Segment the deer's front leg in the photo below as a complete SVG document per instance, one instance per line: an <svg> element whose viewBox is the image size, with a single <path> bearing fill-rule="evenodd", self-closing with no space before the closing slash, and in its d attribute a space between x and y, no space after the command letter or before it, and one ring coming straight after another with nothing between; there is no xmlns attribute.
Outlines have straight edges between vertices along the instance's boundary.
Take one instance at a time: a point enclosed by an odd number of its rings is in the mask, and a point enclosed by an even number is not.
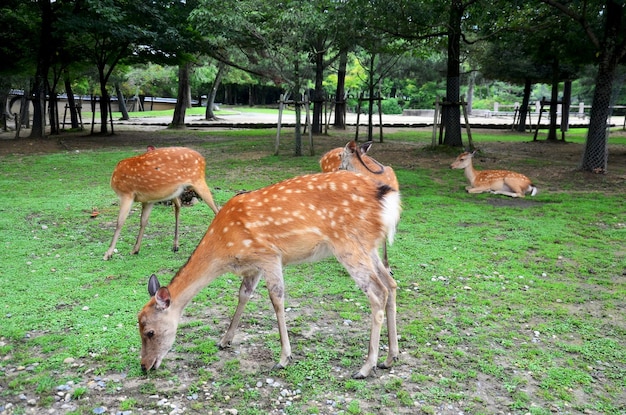
<svg viewBox="0 0 626 415"><path fill-rule="evenodd" d="M468 193L481 193L491 191L490 186L477 186L473 187L471 186L467 186L466 189Z"/></svg>
<svg viewBox="0 0 626 415"><path fill-rule="evenodd" d="M219 342L218 346L221 350L230 347L245 307L256 287L260 279L261 273L257 271L256 272L243 275L243 279L240 287L238 303L236 310L228 329Z"/></svg>
<svg viewBox="0 0 626 415"><path fill-rule="evenodd" d="M140 229L137 237L136 242L130 254L136 254L139 252L142 240L146 226L147 226L150 215L155 202L143 202L142 205L142 209L140 223Z"/></svg>
<svg viewBox="0 0 626 415"><path fill-rule="evenodd" d="M174 251L172 252L178 252L179 248L179 220L181 204L181 200L180 197L177 197L172 200L174 206L175 224L174 241L172 250Z"/></svg>

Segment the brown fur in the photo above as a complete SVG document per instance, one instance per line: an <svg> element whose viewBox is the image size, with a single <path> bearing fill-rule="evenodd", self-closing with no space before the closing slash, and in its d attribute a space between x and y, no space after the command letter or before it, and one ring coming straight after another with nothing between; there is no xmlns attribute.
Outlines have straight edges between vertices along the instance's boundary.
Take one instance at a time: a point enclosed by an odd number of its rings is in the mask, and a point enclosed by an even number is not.
<svg viewBox="0 0 626 415"><path fill-rule="evenodd" d="M378 254L378 249L385 237L392 239L400 212L399 196L397 192L352 172L340 171L332 173L300 176L255 191L237 195L223 206L187 263L179 271L167 287L161 287L155 277L150 278L149 291L153 296L138 315L140 335L142 339L141 364L144 370L158 367L174 341L177 325L184 308L200 290L220 275L228 272L240 275L243 279L239 292L239 302L229 328L218 344L221 348L230 346L245 306L260 279L264 278L276 314L281 343L281 355L276 367L283 368L291 361L291 350L285 319L283 265L317 260L334 255L368 297L372 313L371 332L368 356L364 365L354 376L358 378L367 377L377 363L382 322L386 314L389 340L389 355L381 367L390 367L398 355L396 324L396 283L383 265Z"/></svg>
<svg viewBox="0 0 626 415"><path fill-rule="evenodd" d="M216 214L218 211L205 180L205 172L206 164L204 158L197 152L188 148L180 147L171 147L158 149L149 149L146 153L122 160L118 163L112 175L110 185L120 199L120 211L118 216L116 229L110 246L104 256L105 261L112 257L123 225L131 209L133 202L142 202L142 209L140 230L132 254L138 253L145 228L154 203L166 200L172 200L174 205L175 219L175 234L173 250L178 251L178 235L179 213L181 204L179 196L187 187L192 187Z"/></svg>
<svg viewBox="0 0 626 415"><path fill-rule="evenodd" d="M466 177L471 184L465 188L470 193L479 193L488 192L505 195L513 197L525 197L526 194L533 196L537 194L537 189L528 177L522 174L506 170L487 170L479 171L474 168L472 162L475 152L463 152L451 165L451 169L464 169Z"/></svg>

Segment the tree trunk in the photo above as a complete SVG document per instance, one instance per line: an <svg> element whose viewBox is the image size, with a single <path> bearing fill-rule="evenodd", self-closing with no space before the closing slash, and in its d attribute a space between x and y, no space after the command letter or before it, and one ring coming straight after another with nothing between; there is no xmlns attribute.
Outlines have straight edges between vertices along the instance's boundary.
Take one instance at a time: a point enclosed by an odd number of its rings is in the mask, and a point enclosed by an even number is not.
<svg viewBox="0 0 626 415"><path fill-rule="evenodd" d="M559 64L557 59L555 58L552 65L552 77L551 94L549 112L550 123L548 132L547 141L555 141L558 139L557 134L557 115L558 101L559 79Z"/></svg>
<svg viewBox="0 0 626 415"><path fill-rule="evenodd" d="M368 76L368 124L367 133L368 141L373 141L373 114L375 89L374 82L374 66L375 54L372 54L369 67Z"/></svg>
<svg viewBox="0 0 626 415"><path fill-rule="evenodd" d="M474 90L475 84L476 72L472 71L469 75L468 84L468 90L466 100L466 108L467 114L468 116L472 115L473 100Z"/></svg>
<svg viewBox="0 0 626 415"><path fill-rule="evenodd" d="M121 120L128 120L130 119L126 105L125 99L120 87L119 82L115 82L115 89L117 97L119 110L122 114Z"/></svg>
<svg viewBox="0 0 626 415"><path fill-rule="evenodd" d="M178 87L177 100L172 121L169 126L171 128L185 128L185 118L186 110L189 105L189 81L190 63L189 63L179 65L179 69L178 74L179 78Z"/></svg>
<svg viewBox="0 0 626 415"><path fill-rule="evenodd" d="M104 63L98 69L99 73L100 89L101 94L100 109L101 114L100 118L101 122L101 128L100 133L104 135L108 134L108 124L109 100L110 100L107 88L106 87L107 82L107 78L104 72Z"/></svg>
<svg viewBox="0 0 626 415"><path fill-rule="evenodd" d="M572 80L566 80L564 83L563 97L562 100L561 123L560 128L562 132L562 138L564 139L565 135L564 133L569 130L569 119L571 100L572 84Z"/></svg>
<svg viewBox="0 0 626 415"><path fill-rule="evenodd" d="M345 115L346 115L345 82L347 67L347 50L341 53L339 60L339 65L337 77L337 84L335 102L335 118L334 127L345 130L346 126Z"/></svg>
<svg viewBox="0 0 626 415"><path fill-rule="evenodd" d="M313 95L313 110L311 130L313 134L322 134L322 117L324 97L323 81L324 77L324 52L318 51L315 55L315 87Z"/></svg>
<svg viewBox="0 0 626 415"><path fill-rule="evenodd" d="M302 156L302 139L301 116L301 104L302 98L300 94L300 87L299 64L297 60L294 63L294 89L293 93L295 104L295 113L296 119L294 135L295 150L294 151L295 156Z"/></svg>
<svg viewBox="0 0 626 415"><path fill-rule="evenodd" d="M597 72L588 132L581 166L582 170L598 173L606 173L608 160L608 118L610 114L610 108L613 85L617 65L626 53L624 43L617 44L623 33L622 22L623 11L619 1L607 0L605 30L603 47L599 55L599 63Z"/></svg>
<svg viewBox="0 0 626 415"><path fill-rule="evenodd" d="M227 68L223 62L218 62L218 71L215 78L210 92L208 96L206 109L205 114L205 120L215 120L218 118L213 114L213 109L218 88L219 88L222 79L226 72Z"/></svg>
<svg viewBox="0 0 626 415"><path fill-rule="evenodd" d="M70 78L68 73L66 70L64 81L64 85L68 102L68 107L70 114L70 123L72 129L78 129L79 127L78 111L77 106L75 101Z"/></svg>
<svg viewBox="0 0 626 415"><path fill-rule="evenodd" d="M532 82L530 78L526 78L524 88L523 98L521 106L519 110L519 122L517 128L517 132L525 132L526 128L526 120L528 116L529 103L532 86Z"/></svg>
<svg viewBox="0 0 626 415"><path fill-rule="evenodd" d="M49 98L48 110L49 114L50 135L58 135L60 132L58 112L58 97L56 92L52 88L48 88L49 92L48 94Z"/></svg>
<svg viewBox="0 0 626 415"><path fill-rule="evenodd" d="M612 88L615 68L610 68L605 62L601 62L597 73L591 111L590 116L589 127L581 166L582 170L600 173L605 173L607 168L608 158L608 118L610 114L610 109L609 105L611 100Z"/></svg>
<svg viewBox="0 0 626 415"><path fill-rule="evenodd" d="M460 110L460 53L461 25L464 8L461 0L452 0L450 11L448 31L447 70L446 93L446 105L443 106L442 115L442 121L445 127L445 132L443 144L452 147L463 147L461 133Z"/></svg>
<svg viewBox="0 0 626 415"><path fill-rule="evenodd" d="M50 67L50 54L54 52L52 45L52 26L53 14L50 0L39 0L37 2L41 11L41 18L39 40L39 44L36 73L32 90L34 94L33 103L33 123L30 136L32 138L43 138L45 135L45 116L46 90L46 82Z"/></svg>

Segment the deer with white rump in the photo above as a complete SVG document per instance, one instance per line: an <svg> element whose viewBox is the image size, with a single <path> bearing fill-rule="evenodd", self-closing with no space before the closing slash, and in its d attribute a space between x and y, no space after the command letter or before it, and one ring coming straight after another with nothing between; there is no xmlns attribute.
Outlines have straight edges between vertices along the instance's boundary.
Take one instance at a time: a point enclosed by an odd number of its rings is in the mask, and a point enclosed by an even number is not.
<svg viewBox="0 0 626 415"><path fill-rule="evenodd" d="M487 192L515 197L525 197L526 193L534 197L537 193L537 189L528 177L522 174L516 172L505 170L487 170L479 171L474 168L472 160L476 152L465 152L458 156L455 161L451 164L451 169L464 169L466 178L470 181L470 186L465 187L468 193L480 193Z"/></svg>
<svg viewBox="0 0 626 415"><path fill-rule="evenodd" d="M346 146L333 149L324 154L320 160L320 166L324 172L328 172L340 170L346 170L364 174L366 176L376 181L387 185L395 190L399 190L399 184L394 171L390 166L385 166L366 154L372 146L371 140L357 147L356 141L350 141ZM388 271L392 272L388 261L387 244L383 241L383 262Z"/></svg>
<svg viewBox="0 0 626 415"><path fill-rule="evenodd" d="M114 234L112 241L103 259L108 261L112 256L123 226L130 212L133 202L142 202L142 208L139 233L131 254L138 254L143 236L153 206L157 202L169 200L173 200L175 219L175 232L173 249L174 253L179 250L178 231L181 202L179 196L188 187L192 187L214 212L219 212L205 180L205 173L206 163L204 158L196 151L183 147L175 147L156 149L149 147L146 153L122 160L117 165L112 175L110 185L120 199L120 209Z"/></svg>
<svg viewBox="0 0 626 415"><path fill-rule="evenodd" d="M297 177L254 191L235 196L225 204L210 225L202 240L187 262L176 274L167 287L161 287L155 275L149 277L148 288L151 298L138 315L139 329L142 343L141 352L141 366L144 371L158 368L174 342L178 324L184 309L197 293L215 279L229 271L242 277L237 308L226 332L218 343L219 348L230 347L246 304L262 277L265 281L276 316L281 345L280 359L273 368L285 368L292 359L284 308L286 287L283 278L283 266L290 264L317 261L334 254L368 298L371 309L371 330L367 360L353 378L366 378L375 367L390 368L399 355L396 326L396 283L379 259L378 248L384 239L392 240L400 214L400 199L397 191L352 172L339 171ZM382 323L386 315L389 349L386 361L377 363ZM318 278L336 278L337 276L321 276Z"/></svg>

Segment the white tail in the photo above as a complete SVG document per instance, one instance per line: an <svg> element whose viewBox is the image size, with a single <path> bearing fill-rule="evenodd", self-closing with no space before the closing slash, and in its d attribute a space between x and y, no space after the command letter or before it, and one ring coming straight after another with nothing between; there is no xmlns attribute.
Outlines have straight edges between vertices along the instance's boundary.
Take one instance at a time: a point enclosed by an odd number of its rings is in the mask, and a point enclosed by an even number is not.
<svg viewBox="0 0 626 415"><path fill-rule="evenodd" d="M159 367L174 341L178 323L184 308L201 289L224 273L230 272L242 276L237 308L228 329L218 344L221 349L230 346L245 306L262 276L265 281L276 314L281 344L281 356L275 368L284 368L292 358L285 318L283 269L284 265L317 260L334 255L368 297L371 308L371 331L367 361L353 377L365 378L377 364L381 327L386 313L389 348L387 359L378 367L387 368L399 357L396 327L396 283L381 262L377 249L385 238L392 240L400 213L400 201L398 192L385 185L378 184L360 175L344 171L331 173L308 175L294 178L254 191L237 195L225 204L210 225L205 235L188 261L177 273L167 287L161 287L155 275L149 277L148 290L152 297L140 312L138 318L141 341L141 366L144 371Z"/></svg>
<svg viewBox="0 0 626 415"><path fill-rule="evenodd" d="M150 146L146 153L122 160L118 163L111 177L111 187L119 197L120 207L116 228L112 241L103 259L108 261L112 256L123 225L127 218L133 202L142 202L142 208L140 228L132 253L138 253L146 226L154 203L166 200L172 200L174 205L175 221L175 233L173 250L177 251L179 247L178 240L179 213L181 204L179 196L187 187L192 187L216 214L218 209L214 202L210 191L205 180L205 159L197 152L185 147L175 147L156 149Z"/></svg>
<svg viewBox="0 0 626 415"><path fill-rule="evenodd" d="M346 170L361 173L376 181L387 185L395 190L399 190L399 184L394 171L391 167L383 165L373 158L367 155L367 153L371 147L372 142L370 141L358 146L355 141L350 141L346 146L333 149L324 154L320 160L320 164L322 171L327 172L342 170ZM391 272L388 260L387 245L383 242L383 262L388 271Z"/></svg>
<svg viewBox="0 0 626 415"><path fill-rule="evenodd" d="M458 156L455 161L451 164L451 169L465 169L465 175L471 184L465 188L470 193L479 193L488 192L505 195L513 197L525 197L526 193L534 197L537 193L537 189L528 177L522 174L506 170L487 170L479 171L474 169L472 161L475 151L471 153L465 152Z"/></svg>

